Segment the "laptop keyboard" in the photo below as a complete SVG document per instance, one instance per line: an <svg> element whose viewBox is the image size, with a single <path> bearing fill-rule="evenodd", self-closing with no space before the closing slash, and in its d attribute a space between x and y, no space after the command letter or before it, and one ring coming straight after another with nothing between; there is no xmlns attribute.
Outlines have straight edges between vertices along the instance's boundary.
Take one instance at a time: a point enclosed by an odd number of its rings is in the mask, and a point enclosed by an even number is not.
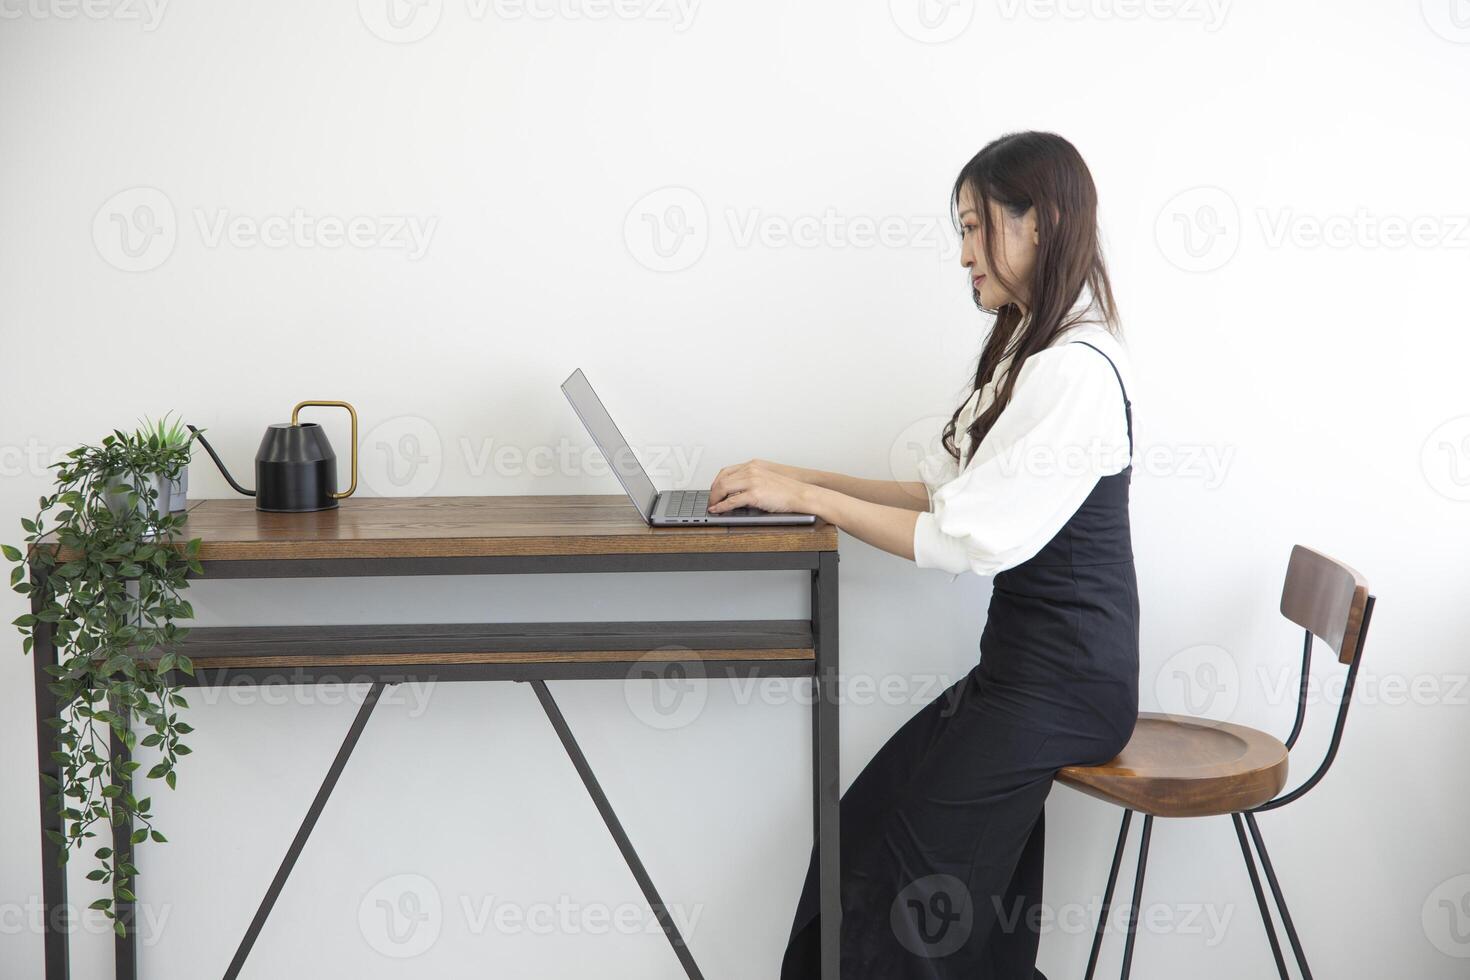
<svg viewBox="0 0 1470 980"><path fill-rule="evenodd" d="M665 513L670 517L683 517L706 516L708 509L709 495L708 491L669 491L664 495L669 498ZM745 507L738 507L714 516L739 516L765 514L765 512L757 508Z"/></svg>

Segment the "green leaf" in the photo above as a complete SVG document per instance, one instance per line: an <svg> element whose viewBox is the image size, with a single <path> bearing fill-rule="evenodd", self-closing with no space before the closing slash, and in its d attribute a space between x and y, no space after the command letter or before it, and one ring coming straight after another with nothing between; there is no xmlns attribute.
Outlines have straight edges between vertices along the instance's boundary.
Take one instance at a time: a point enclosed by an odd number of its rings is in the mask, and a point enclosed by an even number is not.
<svg viewBox="0 0 1470 980"><path fill-rule="evenodd" d="M11 561L21 561L23 556L21 552L13 546L8 544L0 544L0 552L3 552L5 558Z"/></svg>
<svg viewBox="0 0 1470 980"><path fill-rule="evenodd" d="M150 834L152 840L158 843L166 843L167 840L163 834L153 829Z"/></svg>

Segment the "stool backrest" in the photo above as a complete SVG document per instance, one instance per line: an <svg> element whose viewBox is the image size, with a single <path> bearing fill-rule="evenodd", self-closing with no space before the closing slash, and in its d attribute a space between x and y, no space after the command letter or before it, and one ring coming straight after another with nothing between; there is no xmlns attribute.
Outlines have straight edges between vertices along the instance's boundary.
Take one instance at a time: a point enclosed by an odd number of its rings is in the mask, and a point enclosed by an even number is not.
<svg viewBox="0 0 1470 980"><path fill-rule="evenodd" d="M1351 567L1298 544L1294 546L1290 556L1280 604L1281 614L1305 630L1302 663L1294 726L1284 745L1291 750L1303 728L1309 682L1310 658L1314 636L1331 647L1348 667L1334 730L1325 756L1313 775L1292 791L1253 808L1254 813L1281 807L1306 793L1321 780L1333 762L1341 740L1362 651L1375 600L1362 576Z"/></svg>
<svg viewBox="0 0 1470 980"><path fill-rule="evenodd" d="M1295 545L1291 552L1281 598L1280 609L1282 615L1317 637L1336 652L1341 663L1351 663L1360 650L1369 602L1368 584L1361 574L1345 564L1300 545Z"/></svg>

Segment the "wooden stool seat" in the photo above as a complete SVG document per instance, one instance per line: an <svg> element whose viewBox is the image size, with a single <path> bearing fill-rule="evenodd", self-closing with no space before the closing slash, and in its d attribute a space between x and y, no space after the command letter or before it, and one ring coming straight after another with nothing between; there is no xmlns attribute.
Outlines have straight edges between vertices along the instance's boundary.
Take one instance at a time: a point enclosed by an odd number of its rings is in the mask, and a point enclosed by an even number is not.
<svg viewBox="0 0 1470 980"><path fill-rule="evenodd" d="M1068 766L1057 772L1056 780L1089 795L1146 814L1164 817L1184 817L1219 815L1250 809L1271 799L1286 785L1289 752L1283 742L1257 729L1211 719L1142 711L1129 742L1120 754L1100 766Z"/></svg>

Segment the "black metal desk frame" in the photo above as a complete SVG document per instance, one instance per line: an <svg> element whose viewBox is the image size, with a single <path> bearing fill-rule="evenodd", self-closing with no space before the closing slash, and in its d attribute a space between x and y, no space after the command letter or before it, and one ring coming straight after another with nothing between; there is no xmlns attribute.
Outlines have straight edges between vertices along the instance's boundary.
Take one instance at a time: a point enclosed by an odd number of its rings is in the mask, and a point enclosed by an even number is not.
<svg viewBox="0 0 1470 980"><path fill-rule="evenodd" d="M203 580L488 574L809 570L811 659L667 660L659 664L701 670L706 677L812 677L813 828L820 883L822 980L837 980L839 925L838 580L836 551L552 555L473 557L283 559L202 561ZM508 680L529 683L689 978L701 980L703 976L546 685L547 680L622 679L648 664L632 654L628 661L350 665L197 668L194 677L176 673L187 687L223 686L231 682L308 684L339 679L344 669L372 684L225 974L226 979L237 977L387 685L413 681ZM46 980L69 978L69 919L65 867L57 863L58 849L45 832L62 829L59 815L47 805L48 791L39 783ZM58 659L50 624L35 625L34 659L38 774L59 777L54 730L43 723L59 709L44 668ZM116 910L128 934L114 941L117 980L137 978L135 910L131 903ZM114 826L115 849L125 848L133 827ZM113 752L124 750L114 734Z"/></svg>

